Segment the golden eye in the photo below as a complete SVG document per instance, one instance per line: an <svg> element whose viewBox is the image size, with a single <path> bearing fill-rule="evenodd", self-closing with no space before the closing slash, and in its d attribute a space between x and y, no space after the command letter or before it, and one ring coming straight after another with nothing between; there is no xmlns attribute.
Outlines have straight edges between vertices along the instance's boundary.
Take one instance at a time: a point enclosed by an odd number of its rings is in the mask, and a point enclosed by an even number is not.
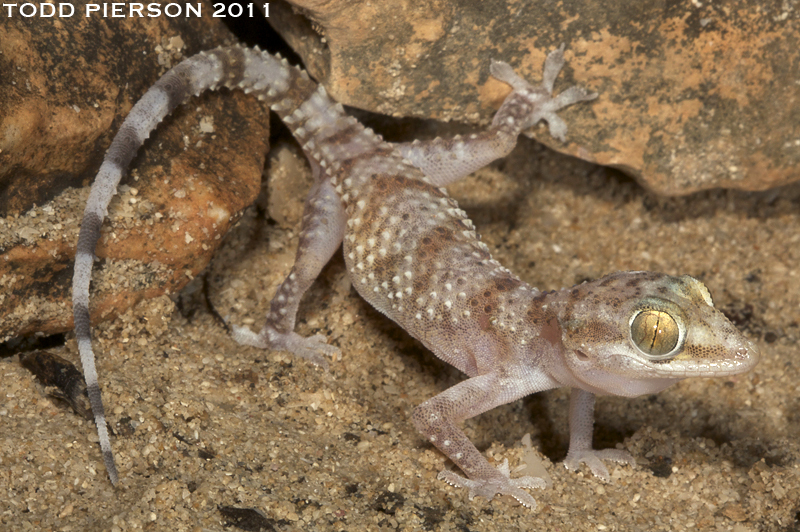
<svg viewBox="0 0 800 532"><path fill-rule="evenodd" d="M680 336L679 326L675 319L669 314L658 310L646 309L638 313L631 323L631 338L635 345L645 354L658 357L671 353L678 344Z"/></svg>

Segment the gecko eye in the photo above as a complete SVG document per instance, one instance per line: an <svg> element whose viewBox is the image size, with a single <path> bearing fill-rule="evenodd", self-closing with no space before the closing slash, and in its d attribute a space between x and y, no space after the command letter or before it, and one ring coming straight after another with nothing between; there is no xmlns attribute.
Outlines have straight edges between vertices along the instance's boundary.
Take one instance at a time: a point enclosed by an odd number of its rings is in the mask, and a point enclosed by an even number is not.
<svg viewBox="0 0 800 532"><path fill-rule="evenodd" d="M630 323L631 341L649 358L656 360L670 358L674 355L682 335L678 321L668 313L660 310L650 309L643 309L634 315Z"/></svg>

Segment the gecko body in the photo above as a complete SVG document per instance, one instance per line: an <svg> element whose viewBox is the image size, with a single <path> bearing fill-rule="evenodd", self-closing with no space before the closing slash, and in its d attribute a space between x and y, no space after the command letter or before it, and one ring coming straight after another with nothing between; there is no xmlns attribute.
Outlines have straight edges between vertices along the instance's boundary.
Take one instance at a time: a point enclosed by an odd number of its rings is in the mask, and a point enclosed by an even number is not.
<svg viewBox="0 0 800 532"><path fill-rule="evenodd" d="M685 377L730 375L750 370L758 359L758 352L713 305L707 289L696 279L649 272L620 272L565 290L544 293L528 285L492 258L467 216L442 187L509 153L521 132L541 120L547 121L552 135L564 140L567 126L554 112L566 106L597 97L576 86L552 97L554 81L563 63L563 47L547 56L542 84L534 87L516 75L508 64L493 61L490 73L513 88L487 130L463 137L392 145L348 115L302 71L264 52L240 47L219 48L188 59L163 76L134 107L111 146L92 189L81 228L74 278L74 308L77 338L107 469L114 484L117 480L91 348L88 291L94 249L106 209L127 164L158 122L190 95L224 86L252 92L275 111L296 137L310 162L316 180L306 201L295 264L275 294L264 327L258 333L236 326L232 336L243 345L286 350L327 368L326 357L339 351L319 335L305 339L293 331L300 299L342 243L348 275L360 295L441 358L465 373L468 378L415 408L412 421L423 436L451 459L466 476L445 470L438 476L453 485L468 488L470 497L509 494L531 508L536 502L524 488L544 487L544 480L532 477L510 478L508 464L493 468L458 426L464 420L534 392L565 386L571 387L569 469L586 463L597 477L610 478L602 460L635 463L624 450L592 450L591 442L595 394L633 396L656 392Z"/></svg>

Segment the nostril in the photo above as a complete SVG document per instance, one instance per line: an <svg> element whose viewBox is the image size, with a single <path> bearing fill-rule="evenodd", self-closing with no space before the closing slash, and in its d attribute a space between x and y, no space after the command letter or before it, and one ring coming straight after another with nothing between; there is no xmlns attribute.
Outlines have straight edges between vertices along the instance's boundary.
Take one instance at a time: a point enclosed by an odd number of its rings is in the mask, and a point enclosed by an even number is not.
<svg viewBox="0 0 800 532"><path fill-rule="evenodd" d="M589 359L588 355L586 355L583 351L579 350L576 350L575 353L578 359L582 361L588 361Z"/></svg>

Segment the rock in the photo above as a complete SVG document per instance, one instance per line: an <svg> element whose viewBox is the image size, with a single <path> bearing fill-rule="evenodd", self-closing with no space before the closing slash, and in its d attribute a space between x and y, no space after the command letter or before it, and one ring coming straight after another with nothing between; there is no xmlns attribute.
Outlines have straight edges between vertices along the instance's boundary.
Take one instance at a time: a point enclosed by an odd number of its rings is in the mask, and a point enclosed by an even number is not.
<svg viewBox="0 0 800 532"><path fill-rule="evenodd" d="M595 104L570 108L564 115L570 127L567 146L551 138L544 126L533 127L532 134L548 146L597 163L623 169L658 194L676 195L716 187L759 190L782 185L800 177L800 39L796 13L790 5L737 0L720 5L708 2L662 4L629 0L613 4L583 0L568 3L450 2L408 4L401 10L392 2L359 1L340 3L294 0L294 12L273 3L270 20L299 53L310 70L339 102L384 114L487 123L510 88L489 77L489 59L508 61L524 77L537 83L546 53L566 42L566 68L555 85L558 91L576 83L601 93ZM313 21L288 23L292 17Z"/></svg>
<svg viewBox="0 0 800 532"><path fill-rule="evenodd" d="M70 289L74 251L88 188L71 189L91 182L122 119L147 88L182 57L235 40L219 20L211 17L122 19L76 17L38 20L34 33L25 20L11 17L0 28L0 71L12 74L0 76L0 212L0 301L0 340L36 332L49 334L72 328ZM255 99L242 95L216 93L193 99L164 122L141 150L110 209L96 253L101 258L93 285L93 316L113 317L143 298L177 291L206 266L223 235L258 194L268 140L268 115Z"/></svg>

